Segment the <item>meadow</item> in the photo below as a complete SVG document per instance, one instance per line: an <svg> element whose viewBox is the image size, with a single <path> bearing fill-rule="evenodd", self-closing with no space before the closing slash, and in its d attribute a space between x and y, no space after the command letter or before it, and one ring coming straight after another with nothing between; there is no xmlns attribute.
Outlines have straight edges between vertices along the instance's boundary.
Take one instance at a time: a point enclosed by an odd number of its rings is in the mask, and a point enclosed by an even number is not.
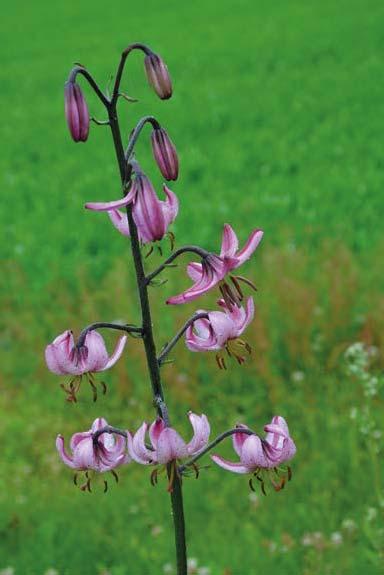
<svg viewBox="0 0 384 575"><path fill-rule="evenodd" d="M3 104L0 170L2 181L1 240L3 324L0 337L1 351L0 575L138 575L175 573L172 522L165 480L152 488L148 470L132 464L121 471L119 485L85 494L74 487L70 470L60 463L54 445L57 432L68 438L101 415L114 425L134 429L154 415L140 342L131 339L125 356L105 378L110 392L95 403L85 386L76 405L69 405L59 387L61 380L46 369L43 350L56 335L71 327L76 333L94 320L138 321L135 287L128 242L116 233L105 216L83 210L84 202L118 198L119 180L108 127L92 126L88 143L75 145L67 132L63 111L63 84L74 61L84 63L105 88L125 46L134 41L146 42L166 60L174 82L174 98L163 103L147 88L141 54L131 57L122 86L138 103L121 102L120 111L126 135L142 115L154 114L167 129L180 152L181 174L173 189L181 200L180 214L173 227L177 246L192 242L214 251L219 248L223 222L230 222L243 243L253 226L265 230L263 242L243 272L257 283L257 317L246 333L254 353L244 366L231 365L219 372L212 354L191 354L180 341L173 364L163 367L164 385L174 424L187 436L190 431L185 413L190 409L210 415L214 435L242 420L259 431L274 413L286 417L298 449L289 486L279 493L251 493L246 479L211 466L184 484L191 575L251 575L262 572L289 575L377 575L383 572L384 553L383 436L383 356L384 298L383 294L384 128L384 4L379 1L252 0L135 3L80 0L74 3L17 0L2 7L1 99ZM165 299L187 285L182 266L165 274L169 282L151 292L156 336L160 348L197 306L166 307ZM149 154L149 133L139 144L140 160L158 188L162 182ZM99 102L86 92L92 115L104 120ZM353 357L345 352L355 341L363 343ZM161 261L156 253L146 261L149 270ZM198 307L209 308L215 296L200 299ZM220 453L231 455L229 444Z"/></svg>

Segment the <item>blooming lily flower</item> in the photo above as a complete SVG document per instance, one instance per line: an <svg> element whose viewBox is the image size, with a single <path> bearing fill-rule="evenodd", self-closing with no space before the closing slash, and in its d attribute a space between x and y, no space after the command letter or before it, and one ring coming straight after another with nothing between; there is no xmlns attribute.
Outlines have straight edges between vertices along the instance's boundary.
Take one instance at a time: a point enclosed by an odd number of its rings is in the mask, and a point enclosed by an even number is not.
<svg viewBox="0 0 384 575"><path fill-rule="evenodd" d="M90 124L88 108L80 87L76 82L67 82L65 85L65 111L68 127L72 137L75 142L83 141L84 142L87 140L89 131L89 122Z"/></svg>
<svg viewBox="0 0 384 575"><path fill-rule="evenodd" d="M127 437L128 441L128 450L132 459L141 464L148 465L165 465L172 463L172 473L170 477L168 490L172 490L173 477L177 470L176 464L177 460L196 455L205 448L208 442L210 433L210 426L207 418L204 414L199 416L189 411L188 415L194 432L192 439L187 444L173 428L167 426L161 418L157 418L149 427L145 421L133 436L133 438L129 432ZM156 469L151 476L151 482L156 484L158 470ZM146 432L149 431L149 436L151 445L148 447L145 441Z"/></svg>
<svg viewBox="0 0 384 575"><path fill-rule="evenodd" d="M138 230L139 239L143 244L163 239L162 238L166 235L168 227L175 219L177 215L179 206L177 196L164 185L163 189L166 196L166 201L160 201L149 179L144 174L138 173L135 179L128 194L120 200L110 202L94 203L89 203L85 204L86 208L97 211L107 211L115 227L124 235L129 236L130 233L126 214L120 212L117 208L125 206L131 203L133 204L132 212L134 220Z"/></svg>
<svg viewBox="0 0 384 575"><path fill-rule="evenodd" d="M230 275L232 286L225 281L225 277L228 273L237 268L249 259L258 246L263 236L263 231L259 229L255 229L250 235L244 247L238 251L238 239L233 229L229 224L225 224L224 227L220 255L210 254L200 263L194 262L190 263L187 268L187 273L195 283L185 291L178 295L172 297L167 300L167 304L179 304L186 303L195 299L207 292L218 284L222 295L228 307L231 308L234 304L239 306L243 295L238 281L242 281L256 289L252 282L241 276Z"/></svg>
<svg viewBox="0 0 384 575"><path fill-rule="evenodd" d="M97 393L93 373L107 370L115 364L122 354L127 340L127 336L120 337L113 353L109 356L102 336L94 330L88 332L85 337L84 343L80 348L75 345L72 331L67 330L55 338L53 342L46 347L45 352L45 358L49 370L56 374L63 375L67 374L73 376L66 388L62 383L62 387L66 392L68 401L72 401L76 402L76 394L80 387L83 375L85 376L92 388L94 395L94 401L97 397ZM106 390L105 384L102 384L104 394Z"/></svg>
<svg viewBox="0 0 384 575"><path fill-rule="evenodd" d="M217 455L211 455L213 461L223 468L232 472L242 474L252 473L260 482L263 493L265 494L264 479L264 474L268 477L276 491L282 489L286 482L286 471L288 480L291 480L291 470L288 465L286 469L281 469L280 466L291 459L296 454L296 447L294 442L290 436L288 427L284 418L280 416L274 416L269 424L263 427L267 434L264 440L255 434L249 435L241 432L241 429L248 429L243 425L238 425L239 431L233 435L233 445L236 452L240 458L240 462L231 462ZM253 491L252 477L250 480L250 486Z"/></svg>
<svg viewBox="0 0 384 575"><path fill-rule="evenodd" d="M218 303L223 309L223 311L208 312L208 318L203 318L196 320L193 324L189 326L186 332L186 345L192 351L203 351L226 350L229 356L234 356L240 365L245 361L245 353L249 354L251 350L250 346L239 337L250 323L254 315L254 303L251 297L247 299L245 309L241 307L228 308L224 300L219 300ZM226 368L223 355L219 352L216 356L217 363L221 369ZM196 313L204 313L204 310L200 310Z"/></svg>
<svg viewBox="0 0 384 575"><path fill-rule="evenodd" d="M101 473L111 471L117 482L117 474L112 470L121 465L130 462L130 458L126 450L126 440L123 436L106 432L95 436L95 434L108 425L107 421L103 418L97 418L93 423L91 429L85 432L74 433L70 441L70 447L72 455L67 454L64 444L64 439L62 435L58 435L56 441L56 447L63 462L70 467L76 470L85 472L86 481L80 488L84 491L86 490L91 491L91 479L89 473L91 470ZM107 491L107 482L104 480L104 490ZM74 480L77 485L77 473Z"/></svg>

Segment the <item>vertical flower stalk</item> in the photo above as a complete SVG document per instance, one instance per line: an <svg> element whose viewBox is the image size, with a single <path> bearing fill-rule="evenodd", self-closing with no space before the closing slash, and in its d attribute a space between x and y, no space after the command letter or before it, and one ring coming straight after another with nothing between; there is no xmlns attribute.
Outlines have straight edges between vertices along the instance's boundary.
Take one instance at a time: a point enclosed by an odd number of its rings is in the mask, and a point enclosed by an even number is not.
<svg viewBox="0 0 384 575"><path fill-rule="evenodd" d="M263 231L254 228L241 250L236 233L228 223L224 227L220 253L211 253L198 246L185 246L173 251L173 234L167 230L178 214L179 201L175 194L164 185L165 201L160 201L147 175L142 172L135 155L135 143L146 123L152 124L151 144L154 159L163 177L168 181L178 179L179 164L175 147L167 133L153 116L142 117L129 137L128 146L124 150L117 108L120 95L130 102L134 100L119 90L127 57L132 50L141 50L145 55L144 63L149 84L162 100L172 97L172 84L167 68L162 59L144 44L136 43L127 47L122 54L111 95L105 95L85 68L77 64L72 70L65 86L65 109L70 134L75 142L87 141L90 118L86 102L75 77L82 75L92 88L104 106L108 116L108 121L93 120L100 125L108 125L111 131L120 176L122 199L86 204L87 209L108 212L113 224L123 236L129 237L141 315L141 325L96 322L84 328L76 342L70 330L60 334L46 349L46 361L49 369L56 374L71 376L67 386L61 385L71 401L75 401L83 376L87 379L97 400L95 373L107 370L120 358L129 335L142 338L157 418L149 427L145 422L135 434L109 426L104 418L97 418L89 430L73 435L70 442L70 452L66 451L63 437L59 434L56 445L63 462L76 471L75 484L78 472L84 474L85 482L79 488L91 492L91 480L94 475L110 472L117 482L116 467L134 461L155 467L151 474L151 484L157 483L157 475L164 470L167 475L174 525L177 567L177 575L187 575L187 563L182 478L194 473L197 479L199 471L196 461L231 434L240 462L227 461L218 455L211 456L216 465L237 473L251 474L261 482L264 494L264 477L268 477L276 490L280 490L291 477L290 466L285 470L280 466L294 456L296 449L284 418L277 416L264 428L267 434L264 440L243 424L221 434L209 444L210 426L206 416L188 413L194 436L187 443L171 425L162 385L160 368L169 353L184 334L187 347L196 352L215 351L219 368L225 368L224 351L241 365L252 351L249 344L240 337L255 315L253 298L244 299L243 287L257 289L252 281L233 272L251 257L262 239ZM201 262L191 262L186 269L194 284L183 292L167 299L167 304L182 304L194 300L217 287L222 297L218 301L221 311L197 311L157 355L148 290L155 282L155 277L169 266L174 267L173 260L185 253L191 253L201 258ZM165 235L170 237L172 254L155 270L145 274L141 245L161 241ZM108 328L127 332L119 340L113 353L109 355L101 335L96 332L97 328ZM104 492L109 486L104 479ZM107 386L100 381L104 393ZM147 431L151 442L145 441ZM253 489L252 476L248 484Z"/></svg>
<svg viewBox="0 0 384 575"><path fill-rule="evenodd" d="M165 405L165 400L161 382L160 372L153 332L151 315L146 278L140 246L140 242L137 227L133 218L132 205L128 203L126 210L131 241L131 249L136 275L136 280L140 303L142 322L142 334L146 357L147 365L150 377L154 401L158 406L158 415L163 416L161 406ZM177 474L173 480L173 489L170 494L174 523L177 566L177 575L187 575L187 558L182 488L181 480ZM130 164L126 162L116 106L117 102L116 95L119 90L119 82L114 88L114 92L108 108L109 123L113 139L116 157L119 168L121 182L124 190L131 182L132 169ZM147 57L145 61L148 77L159 97L163 99L169 98L172 94L171 82L165 66L159 58L155 61ZM170 480L172 474L172 465L168 464L167 472Z"/></svg>

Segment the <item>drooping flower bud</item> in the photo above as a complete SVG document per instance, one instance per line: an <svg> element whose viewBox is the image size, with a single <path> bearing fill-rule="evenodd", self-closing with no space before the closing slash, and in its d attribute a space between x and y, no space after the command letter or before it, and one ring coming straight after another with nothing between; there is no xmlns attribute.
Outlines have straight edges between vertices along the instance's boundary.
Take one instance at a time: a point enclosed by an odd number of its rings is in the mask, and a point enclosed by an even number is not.
<svg viewBox="0 0 384 575"><path fill-rule="evenodd" d="M87 105L79 85L70 81L65 84L65 111L68 127L73 140L76 142L80 141L85 142L88 138L90 118Z"/></svg>
<svg viewBox="0 0 384 575"><path fill-rule="evenodd" d="M146 55L144 62L149 84L150 84L161 99L169 99L172 95L172 84L167 67L161 58L156 54L152 52Z"/></svg>
<svg viewBox="0 0 384 575"><path fill-rule="evenodd" d="M177 153L174 145L166 132L163 128L157 128L152 131L151 139L154 158L163 176L167 180L176 180L178 176L178 167L179 169Z"/></svg>

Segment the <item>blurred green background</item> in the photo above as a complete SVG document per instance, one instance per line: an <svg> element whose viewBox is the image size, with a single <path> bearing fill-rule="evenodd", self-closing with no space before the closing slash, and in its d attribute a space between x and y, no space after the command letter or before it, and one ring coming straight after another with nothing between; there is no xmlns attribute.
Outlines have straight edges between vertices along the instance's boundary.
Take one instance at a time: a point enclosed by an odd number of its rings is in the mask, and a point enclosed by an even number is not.
<svg viewBox="0 0 384 575"><path fill-rule="evenodd" d="M176 362L163 368L164 384L174 424L187 436L190 432L185 414L189 408L210 416L214 435L240 420L259 430L276 413L286 417L298 448L290 486L280 493L250 494L246 478L212 467L184 483L191 573L202 575L245 575L264 572L316 575L384 573L382 432L383 406L382 366L384 311L382 262L383 258L384 161L382 141L384 130L384 3L378 0L300 1L224 0L148 2L15 2L2 6L1 98L3 103L1 168L2 186L1 234L3 324L2 328L0 518L0 575L130 575L174 573L173 532L165 480L152 489L148 470L132 464L120 471L120 484L104 495L100 487L88 495L73 487L71 471L60 463L54 447L55 434L88 429L94 418L103 415L111 424L132 429L154 416L141 344L131 339L125 357L105 377L110 392L94 404L85 385L77 405L67 404L58 384L63 380L47 371L43 358L44 346L68 327L76 331L96 320L138 321L136 293L127 241L116 233L105 215L84 211L84 202L119 198L119 180L108 127L92 126L87 145L74 145L67 132L63 111L63 85L73 61L86 65L104 89L116 68L121 50L132 41L144 41L163 56L170 69L175 88L172 100L163 103L147 88L141 53L130 56L122 86L127 93L140 99L138 104L119 103L125 135L143 114L153 113L170 133L180 153L181 176L173 188L182 204L174 229L178 247L187 241L218 251L223 221L231 222L243 243L252 227L265 229L263 244L242 271L257 282L257 318L246 334L254 352L243 368L232 363L226 372L218 372L213 354L190 354L180 342ZM213 295L193 305L165 308L165 298L188 284L181 269L168 271L168 284L151 292L157 341L160 347L195 309L214 304ZM148 132L140 141L137 154L157 187L162 182L150 156ZM91 114L104 119L102 107L86 88ZM347 361L344 351L357 340L365 344ZM148 270L161 260L155 255L147 260ZM230 445L220 450L230 456Z"/></svg>

